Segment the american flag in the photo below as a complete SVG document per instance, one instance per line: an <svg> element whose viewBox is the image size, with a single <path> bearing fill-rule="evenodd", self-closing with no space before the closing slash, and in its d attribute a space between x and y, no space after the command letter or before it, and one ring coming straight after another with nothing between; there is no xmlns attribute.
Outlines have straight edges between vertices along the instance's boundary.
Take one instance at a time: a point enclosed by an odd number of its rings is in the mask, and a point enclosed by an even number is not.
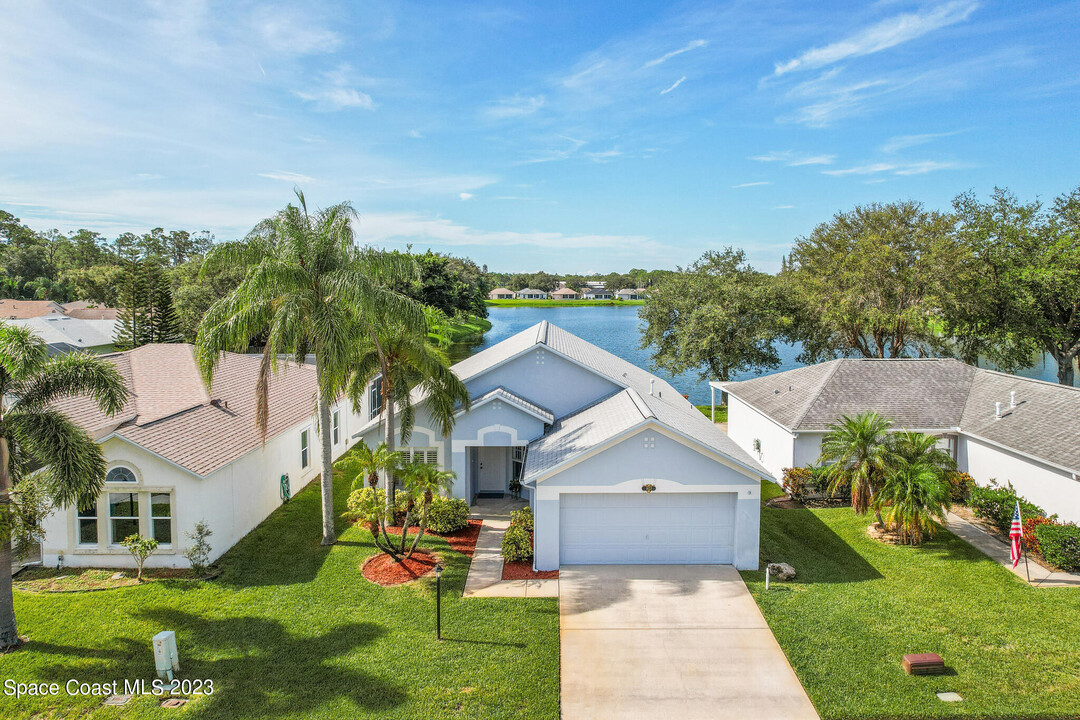
<svg viewBox="0 0 1080 720"><path fill-rule="evenodd" d="M1019 502L1017 501L1012 522L1009 536L1011 541L1010 558L1013 562L1013 568L1016 568L1021 558L1022 550L1021 546L1022 538L1022 522Z"/></svg>

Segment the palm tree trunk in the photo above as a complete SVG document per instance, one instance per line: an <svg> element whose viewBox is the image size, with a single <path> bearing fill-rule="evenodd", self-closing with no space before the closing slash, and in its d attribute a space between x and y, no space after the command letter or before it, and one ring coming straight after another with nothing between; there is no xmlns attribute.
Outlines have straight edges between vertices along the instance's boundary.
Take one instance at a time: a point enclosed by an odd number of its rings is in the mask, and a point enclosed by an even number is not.
<svg viewBox="0 0 1080 720"><path fill-rule="evenodd" d="M18 645L18 633L13 604L12 573L12 543L10 533L0 548L0 650ZM6 512L11 501L10 494L9 454L7 439L0 437L0 512Z"/></svg>
<svg viewBox="0 0 1080 720"><path fill-rule="evenodd" d="M387 521L392 525L395 520L395 494L396 478L392 469L386 471L386 484L385 488L386 506L385 511ZM384 432L384 442L390 454L395 451L394 436L394 427L395 413L394 402L388 398L385 402L386 406ZM388 386L384 378L384 393Z"/></svg>
<svg viewBox="0 0 1080 720"><path fill-rule="evenodd" d="M333 496L333 472L330 400L324 396L322 390L322 376L325 371L322 359L323 353L316 353L316 360L317 381L320 388L320 394L318 404L322 467L321 478L322 523L323 535L321 542L323 546L333 545L336 541Z"/></svg>

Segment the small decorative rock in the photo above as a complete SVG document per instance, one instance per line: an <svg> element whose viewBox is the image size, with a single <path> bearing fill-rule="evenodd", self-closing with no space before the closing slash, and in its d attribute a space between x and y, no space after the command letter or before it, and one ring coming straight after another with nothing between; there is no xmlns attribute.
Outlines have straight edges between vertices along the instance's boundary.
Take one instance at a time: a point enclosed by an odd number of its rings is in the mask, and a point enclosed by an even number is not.
<svg viewBox="0 0 1080 720"><path fill-rule="evenodd" d="M122 572L117 572L112 575L110 579L115 581L118 580L123 579L126 575Z"/></svg>
<svg viewBox="0 0 1080 720"><path fill-rule="evenodd" d="M784 563L770 563L767 567L768 573L773 577L782 581L790 580L796 577L796 571L790 564Z"/></svg>

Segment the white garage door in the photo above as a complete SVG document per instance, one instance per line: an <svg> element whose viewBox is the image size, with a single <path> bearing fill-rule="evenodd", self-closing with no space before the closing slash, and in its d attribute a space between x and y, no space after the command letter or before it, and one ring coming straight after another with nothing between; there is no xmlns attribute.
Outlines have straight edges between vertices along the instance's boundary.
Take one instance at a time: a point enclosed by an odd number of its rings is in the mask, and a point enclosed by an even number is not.
<svg viewBox="0 0 1080 720"><path fill-rule="evenodd" d="M562 493L560 497L560 563L565 564L725 564L733 562L736 493L606 494Z"/></svg>

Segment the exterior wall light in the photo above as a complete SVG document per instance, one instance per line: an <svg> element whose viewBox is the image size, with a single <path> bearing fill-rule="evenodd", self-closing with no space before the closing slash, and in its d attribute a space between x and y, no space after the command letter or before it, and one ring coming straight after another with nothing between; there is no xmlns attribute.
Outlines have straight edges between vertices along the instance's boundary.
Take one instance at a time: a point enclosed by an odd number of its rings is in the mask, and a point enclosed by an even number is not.
<svg viewBox="0 0 1080 720"><path fill-rule="evenodd" d="M646 493L651 493L656 490L655 485L651 484L644 484L641 489Z"/></svg>

